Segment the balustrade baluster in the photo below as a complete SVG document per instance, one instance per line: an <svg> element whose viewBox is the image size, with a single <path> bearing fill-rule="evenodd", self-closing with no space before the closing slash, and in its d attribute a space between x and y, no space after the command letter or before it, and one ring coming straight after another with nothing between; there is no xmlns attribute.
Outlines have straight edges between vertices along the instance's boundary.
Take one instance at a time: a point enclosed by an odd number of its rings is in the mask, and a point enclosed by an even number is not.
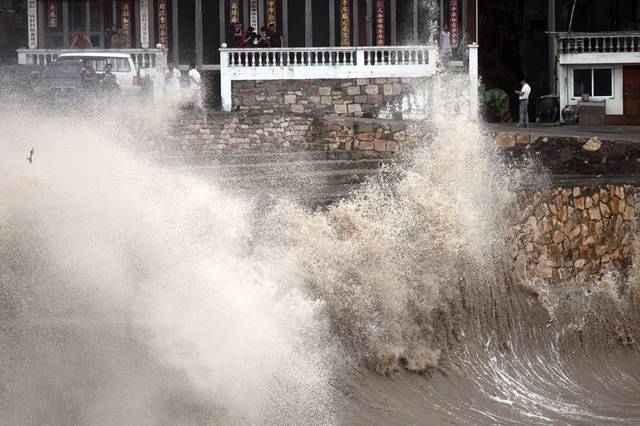
<svg viewBox="0 0 640 426"><path fill-rule="evenodd" d="M586 40L587 44L586 42L586 48L587 52L591 52L591 39L592 41L591 37L587 37Z"/></svg>

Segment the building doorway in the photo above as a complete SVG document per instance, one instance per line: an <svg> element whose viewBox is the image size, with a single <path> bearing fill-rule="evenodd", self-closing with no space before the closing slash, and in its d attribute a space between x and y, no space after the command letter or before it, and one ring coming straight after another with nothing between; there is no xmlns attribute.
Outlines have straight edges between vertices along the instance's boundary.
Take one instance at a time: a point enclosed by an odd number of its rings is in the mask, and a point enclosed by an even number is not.
<svg viewBox="0 0 640 426"><path fill-rule="evenodd" d="M110 40L107 40L108 34L107 29L114 25L122 28L128 34L130 47L135 45L137 40L135 30L135 2L131 0L46 0L43 9L44 16L43 23L46 48L68 48L72 46L74 38L86 35L94 48L110 48Z"/></svg>
<svg viewBox="0 0 640 426"><path fill-rule="evenodd" d="M625 121L629 124L640 124L640 65L634 66L623 66L623 85L624 113Z"/></svg>
<svg viewBox="0 0 640 426"><path fill-rule="evenodd" d="M68 15L69 19L68 26L68 35L67 42L71 45L75 37L84 35L88 36L91 42L94 47L104 47L103 12L104 14L103 2L99 0L70 0L68 3Z"/></svg>

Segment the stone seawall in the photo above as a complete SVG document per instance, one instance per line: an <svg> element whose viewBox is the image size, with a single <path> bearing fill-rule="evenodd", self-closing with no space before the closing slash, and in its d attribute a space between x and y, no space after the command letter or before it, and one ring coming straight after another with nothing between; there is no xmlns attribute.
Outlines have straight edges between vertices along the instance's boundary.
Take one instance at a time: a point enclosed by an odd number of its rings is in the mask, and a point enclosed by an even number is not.
<svg viewBox="0 0 640 426"><path fill-rule="evenodd" d="M387 158L401 150L404 145L416 142L424 131L416 122L404 121L390 121L360 118L348 118L335 116L317 117L289 114L262 114L261 115L249 114L215 114L204 118L200 117L186 116L176 121L162 136L162 150L176 150L193 155L213 155L246 151L257 152L324 151L331 157L345 159L370 159Z"/></svg>
<svg viewBox="0 0 640 426"><path fill-rule="evenodd" d="M389 104L401 104L403 97L414 92L414 88L424 81L419 79L380 78L372 79L359 79L294 80L280 81L234 81L232 88L234 109L244 112L265 113L289 113L313 115L335 114L353 117L374 117Z"/></svg>
<svg viewBox="0 0 640 426"><path fill-rule="evenodd" d="M633 180L640 162L640 152L634 143L593 139L565 138L532 135L518 136L497 136L503 149L504 158L516 167L538 165L540 174L551 179L537 179L533 176L532 182L522 182L517 191L508 240L512 249L511 253L519 272L525 276L558 283L573 279L579 282L593 281L608 271L627 273L635 255L636 211L637 183ZM314 116L275 112L268 114L214 114L206 117L185 116L175 122L161 139L161 150L179 151L181 156L210 162L218 156L247 152L251 153L322 152L322 159L336 160L385 159L395 155L421 140L428 130L417 122L384 120L331 115Z"/></svg>
<svg viewBox="0 0 640 426"><path fill-rule="evenodd" d="M533 175L529 181L520 182L523 188L518 194L513 213L516 221L511 227L512 254L520 274L530 278L538 278L557 283L574 279L577 283L596 280L609 271L626 274L634 260L637 228L636 200L640 165L640 150L636 142L576 137L555 137L519 132L496 133L496 144L502 148L505 159L518 168L526 167L545 179L539 180Z"/></svg>
<svg viewBox="0 0 640 426"><path fill-rule="evenodd" d="M636 212L636 188L628 185L589 185L587 186L561 187L540 191L518 193L516 211L517 223L510 227L514 259L524 275L557 282L564 282L572 278L581 283L598 277L607 270L625 274L632 263L635 254Z"/></svg>

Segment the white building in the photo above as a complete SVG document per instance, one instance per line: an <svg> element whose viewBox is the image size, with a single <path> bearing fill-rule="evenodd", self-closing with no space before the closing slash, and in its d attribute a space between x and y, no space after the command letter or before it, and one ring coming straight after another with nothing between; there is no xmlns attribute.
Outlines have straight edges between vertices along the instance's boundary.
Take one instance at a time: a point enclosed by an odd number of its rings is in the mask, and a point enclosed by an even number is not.
<svg viewBox="0 0 640 426"><path fill-rule="evenodd" d="M557 19L558 25L565 26L568 17L571 29L577 32L555 32L555 36L552 40L552 55L555 55L556 92L559 96L561 110L568 105L589 105L582 100L588 98L589 102L604 101L605 106L606 124L640 124L640 0L614 0L606 2L594 0L577 0L574 7L566 9L564 21Z"/></svg>

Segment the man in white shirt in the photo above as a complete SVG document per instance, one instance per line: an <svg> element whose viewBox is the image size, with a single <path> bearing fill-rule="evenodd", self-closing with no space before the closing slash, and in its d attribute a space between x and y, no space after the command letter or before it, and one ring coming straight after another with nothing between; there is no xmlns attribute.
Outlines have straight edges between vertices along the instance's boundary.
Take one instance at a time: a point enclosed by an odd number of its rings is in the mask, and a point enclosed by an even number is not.
<svg viewBox="0 0 640 426"><path fill-rule="evenodd" d="M528 106L529 98L531 91L531 87L527 83L523 77L520 82L522 87L520 91L515 91L515 93L519 95L519 127L528 127L529 125Z"/></svg>
<svg viewBox="0 0 640 426"><path fill-rule="evenodd" d="M175 67L174 63L170 62L168 64L168 69L165 74L166 95L169 101L174 102L178 102L181 97L181 86L180 82L181 78L181 74L179 70Z"/></svg>
<svg viewBox="0 0 640 426"><path fill-rule="evenodd" d="M188 73L189 79L189 83L191 98L193 102L195 107L202 111L203 109L202 95L201 84L201 74L197 71L195 63L191 63L190 69Z"/></svg>

